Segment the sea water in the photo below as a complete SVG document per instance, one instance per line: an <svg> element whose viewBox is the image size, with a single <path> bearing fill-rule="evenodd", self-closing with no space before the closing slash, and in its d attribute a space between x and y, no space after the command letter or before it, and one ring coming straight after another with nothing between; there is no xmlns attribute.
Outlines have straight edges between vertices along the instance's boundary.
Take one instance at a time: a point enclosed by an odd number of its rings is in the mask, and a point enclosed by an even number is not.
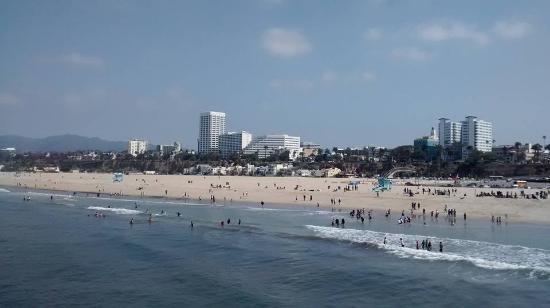
<svg viewBox="0 0 550 308"><path fill-rule="evenodd" d="M4 187L0 191L0 307L69 305L124 306L157 306L298 307L400 305L444 306L550 306L550 226L509 222L496 225L489 221L458 217L453 225L444 215L437 219L417 217L411 224L397 224L397 216L387 218L375 212L373 220L363 223L347 215L347 211L335 212L309 207L257 205L230 202L213 205L179 200L96 198L62 193L14 191ZM416 250L416 240L432 241L433 251ZM345 228L331 227L331 220L345 218ZM30 195L31 201L22 201L25 195ZM443 242L443 252L439 252L439 242ZM154 221L147 222L150 213Z"/></svg>

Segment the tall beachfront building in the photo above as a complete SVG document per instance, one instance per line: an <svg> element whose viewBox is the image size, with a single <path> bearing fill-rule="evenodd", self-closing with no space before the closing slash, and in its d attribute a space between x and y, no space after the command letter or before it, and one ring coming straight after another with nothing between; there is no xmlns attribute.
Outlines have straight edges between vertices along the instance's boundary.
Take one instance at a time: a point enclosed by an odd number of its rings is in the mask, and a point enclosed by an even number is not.
<svg viewBox="0 0 550 308"><path fill-rule="evenodd" d="M230 132L220 135L219 140L219 148L221 157L226 158L234 154L241 154L244 148L248 146L252 140L252 134L245 131L239 132Z"/></svg>
<svg viewBox="0 0 550 308"><path fill-rule="evenodd" d="M147 149L147 141L138 139L133 139L128 141L128 147L127 149L128 153L134 156L145 153Z"/></svg>
<svg viewBox="0 0 550 308"><path fill-rule="evenodd" d="M302 150L300 147L300 137L291 136L284 134L286 135L271 135L261 136L253 138L252 142L244 149L244 154L257 154L259 159L263 159L268 157L274 154L281 153L287 150L289 151L289 158L293 160L297 158Z"/></svg>
<svg viewBox="0 0 550 308"><path fill-rule="evenodd" d="M462 122L454 122L446 118L439 118L439 144L443 147L447 147L452 145L455 143L461 143L462 126Z"/></svg>
<svg viewBox="0 0 550 308"><path fill-rule="evenodd" d="M226 125L226 114L222 112L215 112L211 111L209 112L205 112L200 114L200 123L198 145L198 152L200 153L219 152L219 136L225 133Z"/></svg>
<svg viewBox="0 0 550 308"><path fill-rule="evenodd" d="M462 123L461 133L462 137L462 144L464 148L472 147L470 148L483 152L491 152L493 143L492 123L478 119L474 116L468 116Z"/></svg>

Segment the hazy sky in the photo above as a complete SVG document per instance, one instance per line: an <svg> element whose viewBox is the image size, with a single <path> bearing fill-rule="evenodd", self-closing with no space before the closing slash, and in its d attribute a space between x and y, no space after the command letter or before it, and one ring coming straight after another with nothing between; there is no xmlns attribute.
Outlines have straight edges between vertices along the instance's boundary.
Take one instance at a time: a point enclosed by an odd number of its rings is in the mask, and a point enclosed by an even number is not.
<svg viewBox="0 0 550 308"><path fill-rule="evenodd" d="M255 1L11 1L0 0L0 134L17 134L34 137L71 133L117 140L139 137L158 144L179 140L186 146L196 147L199 113L210 110L227 112L228 130L248 130L254 134L283 133L301 136L303 140L321 143L324 147L411 144L414 138L427 134L440 116L460 120L469 114L494 122L494 137L499 145L519 141L541 142L541 135L550 135L550 1L394 1L390 0L354 1L261 0Z"/></svg>

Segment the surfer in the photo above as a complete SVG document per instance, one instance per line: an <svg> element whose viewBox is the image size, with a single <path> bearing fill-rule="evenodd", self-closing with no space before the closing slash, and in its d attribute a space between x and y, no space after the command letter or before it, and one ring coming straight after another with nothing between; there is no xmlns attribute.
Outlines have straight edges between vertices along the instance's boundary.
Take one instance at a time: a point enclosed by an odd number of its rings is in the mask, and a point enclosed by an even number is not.
<svg viewBox="0 0 550 308"><path fill-rule="evenodd" d="M385 246L386 242L386 237L384 237L383 243Z"/></svg>
<svg viewBox="0 0 550 308"><path fill-rule="evenodd" d="M405 247L404 243L402 238L400 238L400 243L401 247Z"/></svg>
<svg viewBox="0 0 550 308"><path fill-rule="evenodd" d="M133 225L134 224L134 220L132 217L129 222L130 225Z"/></svg>
<svg viewBox="0 0 550 308"><path fill-rule="evenodd" d="M419 243L417 239L416 241L416 248L418 251L419 247Z"/></svg>
<svg viewBox="0 0 550 308"><path fill-rule="evenodd" d="M443 245L441 241L439 244L439 251L442 252L443 252Z"/></svg>
<svg viewBox="0 0 550 308"><path fill-rule="evenodd" d="M177 217L180 217L181 215L181 213L179 212L177 212Z"/></svg>
<svg viewBox="0 0 550 308"><path fill-rule="evenodd" d="M242 224L241 223L241 219L238 219L238 225Z"/></svg>
<svg viewBox="0 0 550 308"><path fill-rule="evenodd" d="M194 226L193 221L192 220L190 225L192 229Z"/></svg>

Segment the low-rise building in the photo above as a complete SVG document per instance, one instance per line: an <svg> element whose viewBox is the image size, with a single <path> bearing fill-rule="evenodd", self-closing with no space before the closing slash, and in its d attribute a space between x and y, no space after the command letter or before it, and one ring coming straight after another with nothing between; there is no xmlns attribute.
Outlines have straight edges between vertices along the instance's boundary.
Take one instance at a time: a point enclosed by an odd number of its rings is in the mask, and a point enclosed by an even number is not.
<svg viewBox="0 0 550 308"><path fill-rule="evenodd" d="M303 142L301 145L301 146L303 153L303 157L305 157L316 156L321 148L320 145L312 142Z"/></svg>
<svg viewBox="0 0 550 308"><path fill-rule="evenodd" d="M171 155L172 154L176 154L180 152L181 152L181 144L178 142L174 142L173 144L165 145L157 145L157 150L160 154L162 156L167 154Z"/></svg>
<svg viewBox="0 0 550 308"><path fill-rule="evenodd" d="M425 136L414 140L414 147L415 151L425 153L426 155L426 159L430 161L436 159L439 154L439 139L438 139L434 128L432 126L431 132L429 136Z"/></svg>
<svg viewBox="0 0 550 308"><path fill-rule="evenodd" d="M280 154L286 151L290 152L289 153L289 159L294 160L298 157L302 150L300 146L300 137L291 136L284 134L286 135L271 135L261 136L253 138L249 145L243 150L244 154L257 154L259 159L264 159L276 154Z"/></svg>
<svg viewBox="0 0 550 308"><path fill-rule="evenodd" d="M252 140L252 134L245 131L239 132L230 132L223 134L219 136L219 146L220 154L222 158L227 158L235 154L242 154L243 150L249 145Z"/></svg>

